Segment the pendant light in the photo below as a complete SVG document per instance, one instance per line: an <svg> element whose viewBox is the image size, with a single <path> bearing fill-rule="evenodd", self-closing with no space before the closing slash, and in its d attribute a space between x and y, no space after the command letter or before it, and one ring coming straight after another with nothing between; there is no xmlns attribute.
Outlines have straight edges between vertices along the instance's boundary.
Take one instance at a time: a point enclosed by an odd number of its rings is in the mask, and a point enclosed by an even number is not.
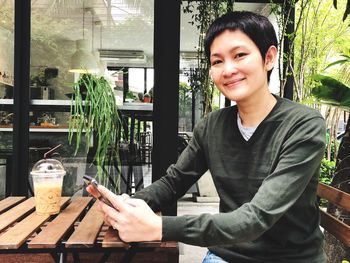
<svg viewBox="0 0 350 263"><path fill-rule="evenodd" d="M76 41L76 51L71 58L71 64L69 72L78 73L94 73L98 72L98 66L96 60L94 56L89 50L89 43L85 38L84 29L85 31L85 15L84 0L83 3L83 39L80 39Z"/></svg>

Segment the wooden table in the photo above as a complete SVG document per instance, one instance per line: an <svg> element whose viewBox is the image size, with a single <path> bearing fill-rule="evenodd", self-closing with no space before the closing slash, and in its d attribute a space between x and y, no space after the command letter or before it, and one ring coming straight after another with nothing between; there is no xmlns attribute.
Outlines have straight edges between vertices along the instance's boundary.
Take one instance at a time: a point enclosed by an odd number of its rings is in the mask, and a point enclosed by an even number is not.
<svg viewBox="0 0 350 263"><path fill-rule="evenodd" d="M62 198L60 214L53 216L46 216L38 215L35 211L34 198L16 197L8 197L0 202L0 261L8 263L17 262L65 262L178 262L179 252L177 242L145 242L128 244L121 241L116 230L104 225L102 215L97 209L97 205L91 197Z"/></svg>

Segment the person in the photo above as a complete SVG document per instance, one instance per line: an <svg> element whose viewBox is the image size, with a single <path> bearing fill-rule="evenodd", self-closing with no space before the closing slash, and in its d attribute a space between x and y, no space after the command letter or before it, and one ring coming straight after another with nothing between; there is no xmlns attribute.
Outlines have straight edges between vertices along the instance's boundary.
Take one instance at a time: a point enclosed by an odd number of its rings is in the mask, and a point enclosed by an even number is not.
<svg viewBox="0 0 350 263"><path fill-rule="evenodd" d="M196 125L192 139L175 164L171 165L164 176L148 187L138 192L131 198L125 195L116 196L101 186L101 190L113 202L114 209L101 203L100 207L105 217L105 221L119 231L120 238L127 242L148 241L152 240L177 241L193 245L208 247L208 253L202 262L294 262L320 263L326 261L323 249L323 235L319 227L319 210L316 195L320 165L325 146L325 121L319 112L308 107L269 93L269 78L277 57L277 39L272 25L266 17L248 11L236 11L224 15L213 22L205 36L205 51L210 61L210 75L215 85L226 98L236 102L236 105L214 111ZM213 214L174 216L160 216L155 213L165 207L174 204L201 176L209 168L220 199L219 213ZM89 192L96 196L97 192L88 187Z"/></svg>

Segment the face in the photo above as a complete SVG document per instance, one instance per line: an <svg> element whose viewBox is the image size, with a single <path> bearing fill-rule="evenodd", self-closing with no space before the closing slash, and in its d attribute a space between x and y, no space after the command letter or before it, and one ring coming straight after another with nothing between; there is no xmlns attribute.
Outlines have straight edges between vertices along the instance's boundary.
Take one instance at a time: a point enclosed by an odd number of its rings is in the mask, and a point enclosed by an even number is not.
<svg viewBox="0 0 350 263"><path fill-rule="evenodd" d="M210 73L213 81L217 87L223 94L227 98L238 103L254 98L258 99L265 94L269 94L267 78L267 72L273 68L276 52L276 48L271 46L267 53L265 61L264 61L258 48L255 44L246 34L239 30L232 31L226 30L217 36L212 43L210 50L210 60L211 66Z"/></svg>

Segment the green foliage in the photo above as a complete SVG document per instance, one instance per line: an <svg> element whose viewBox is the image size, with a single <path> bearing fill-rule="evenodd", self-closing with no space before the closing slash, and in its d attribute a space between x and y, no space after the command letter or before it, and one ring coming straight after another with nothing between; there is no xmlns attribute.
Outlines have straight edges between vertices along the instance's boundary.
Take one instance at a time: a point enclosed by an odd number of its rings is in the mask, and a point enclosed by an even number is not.
<svg viewBox="0 0 350 263"><path fill-rule="evenodd" d="M349 48L348 44L350 41L350 27L345 23L341 19L345 5L345 1L338 1L338 9L333 8L332 1L324 0L302 0L296 1L295 22L296 34L295 40L291 44L294 49L294 65L292 70L294 79L294 100L302 102L311 96L311 92L315 85L315 81L312 76L325 69L329 61L333 60L335 55L343 52ZM342 79L337 75L338 71L336 74L329 74L340 81Z"/></svg>
<svg viewBox="0 0 350 263"><path fill-rule="evenodd" d="M180 82L179 85L179 118L191 119L192 117L192 89L190 86L183 82Z"/></svg>
<svg viewBox="0 0 350 263"><path fill-rule="evenodd" d="M335 161L330 161L325 158L323 158L321 164L320 174L319 178L319 182L329 185L330 185L332 178L336 168L336 164Z"/></svg>
<svg viewBox="0 0 350 263"><path fill-rule="evenodd" d="M325 158L323 158L321 162L320 173L319 178L319 182L328 185L330 185L332 181L333 175L336 169L336 165L335 161L330 161ZM320 206L325 207L327 206L328 201L325 199L321 198L320 201Z"/></svg>
<svg viewBox="0 0 350 263"><path fill-rule="evenodd" d="M314 80L319 82L322 84L312 89L312 95L323 102L327 104L344 108L350 108L350 88L341 82L331 77L319 74L313 76Z"/></svg>
<svg viewBox="0 0 350 263"><path fill-rule="evenodd" d="M75 140L75 155L80 146L82 136L86 137L86 153L88 152L93 139L96 150L94 157L98 171L97 176L101 183L107 184L108 173L106 167L111 159L114 164L119 159L118 148L118 140L117 136L121 127L121 122L119 116L113 91L107 80L102 77L98 77L91 74L84 74L74 85L70 115L68 140L70 144ZM86 96L84 101L84 96Z"/></svg>
<svg viewBox="0 0 350 263"><path fill-rule="evenodd" d="M209 27L216 18L228 12L233 10L233 0L209 0L195 1L191 0L186 2L182 1L182 9L184 13L190 13L192 19L189 23L197 27L199 35L197 49L198 59L197 68L193 70L189 77L191 87L195 92L200 91L203 97L203 115L206 115L212 111L212 104L215 86L209 79L209 72L210 64L204 53L204 37Z"/></svg>
<svg viewBox="0 0 350 263"><path fill-rule="evenodd" d="M339 56L343 57L343 58L334 62L329 64L325 69L325 70L333 66L338 65L342 65L350 62L350 56L349 56L345 54L342 54Z"/></svg>
<svg viewBox="0 0 350 263"><path fill-rule="evenodd" d="M133 92L129 91L128 91L125 96L125 98L130 99L135 99L133 100L137 99L137 98Z"/></svg>
<svg viewBox="0 0 350 263"><path fill-rule="evenodd" d="M347 0L346 9L344 10L343 21L345 21L345 20L350 13L350 0ZM333 0L334 7L337 8L337 4L338 2L337 0ZM341 262L344 263L350 263L347 261L345 262Z"/></svg>
<svg viewBox="0 0 350 263"><path fill-rule="evenodd" d="M329 134L329 130L326 135L326 142L325 157L326 155L329 159L327 160L330 160L335 161L337 157L336 154L339 148L339 143L336 138L335 138ZM331 145L328 144L330 143ZM331 152L328 152L329 151Z"/></svg>

